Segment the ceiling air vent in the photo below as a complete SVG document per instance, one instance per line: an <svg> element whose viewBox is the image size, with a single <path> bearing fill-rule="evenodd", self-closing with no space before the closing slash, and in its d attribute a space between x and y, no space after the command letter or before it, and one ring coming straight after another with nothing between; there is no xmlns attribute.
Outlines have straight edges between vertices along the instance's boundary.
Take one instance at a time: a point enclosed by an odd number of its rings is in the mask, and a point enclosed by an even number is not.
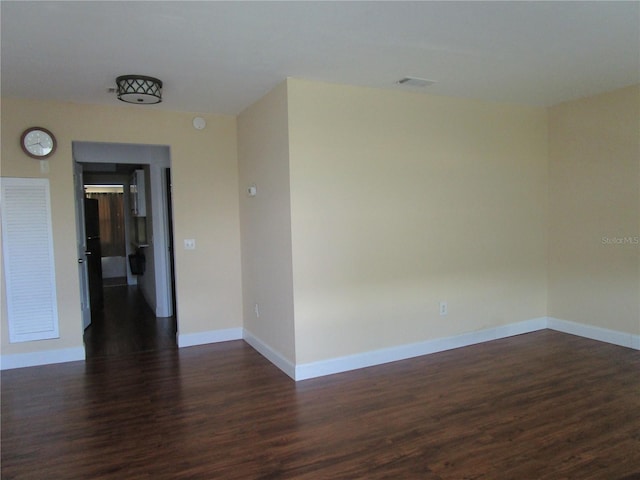
<svg viewBox="0 0 640 480"><path fill-rule="evenodd" d="M424 87L432 85L436 83L435 81L414 77L405 77L396 82L398 85L416 87Z"/></svg>

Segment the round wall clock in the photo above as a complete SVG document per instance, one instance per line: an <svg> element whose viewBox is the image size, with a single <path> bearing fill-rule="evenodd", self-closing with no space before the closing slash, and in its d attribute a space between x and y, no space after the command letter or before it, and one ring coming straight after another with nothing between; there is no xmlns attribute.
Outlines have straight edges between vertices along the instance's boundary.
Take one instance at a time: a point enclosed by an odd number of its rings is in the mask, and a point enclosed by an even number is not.
<svg viewBox="0 0 640 480"><path fill-rule="evenodd" d="M23 131L20 142L24 153L32 158L39 159L45 159L51 156L56 151L57 144L55 136L48 130L42 127L31 127Z"/></svg>

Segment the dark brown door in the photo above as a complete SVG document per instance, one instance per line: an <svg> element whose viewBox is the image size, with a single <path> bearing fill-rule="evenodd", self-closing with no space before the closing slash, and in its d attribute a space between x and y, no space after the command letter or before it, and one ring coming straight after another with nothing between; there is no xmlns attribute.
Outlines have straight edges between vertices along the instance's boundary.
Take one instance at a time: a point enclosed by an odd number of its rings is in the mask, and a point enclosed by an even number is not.
<svg viewBox="0 0 640 480"><path fill-rule="evenodd" d="M88 280L91 312L102 310L104 305L102 272L101 261L101 254L99 220L98 200L85 198L84 201L85 210L86 258L88 273Z"/></svg>

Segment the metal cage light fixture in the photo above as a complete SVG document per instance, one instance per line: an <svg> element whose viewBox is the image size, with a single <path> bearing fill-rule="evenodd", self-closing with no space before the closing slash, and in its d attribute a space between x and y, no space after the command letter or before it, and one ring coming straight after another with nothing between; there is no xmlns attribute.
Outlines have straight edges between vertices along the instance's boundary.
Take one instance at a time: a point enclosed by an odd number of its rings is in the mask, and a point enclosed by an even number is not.
<svg viewBox="0 0 640 480"><path fill-rule="evenodd" d="M116 81L117 87L117 98L122 101L135 104L154 104L162 102L162 81L153 77L138 75L125 75L117 77Z"/></svg>

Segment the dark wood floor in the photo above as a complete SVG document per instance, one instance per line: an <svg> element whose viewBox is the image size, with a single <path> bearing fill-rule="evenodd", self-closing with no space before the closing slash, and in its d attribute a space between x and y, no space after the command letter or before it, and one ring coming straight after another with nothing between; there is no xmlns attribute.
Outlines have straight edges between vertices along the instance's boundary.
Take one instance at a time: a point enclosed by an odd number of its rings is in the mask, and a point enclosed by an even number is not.
<svg viewBox="0 0 640 480"><path fill-rule="evenodd" d="M85 348L87 359L102 356L117 356L151 350L177 349L175 317L157 318L145 301L137 286L126 286L126 277L124 282L110 281L105 282L104 291L104 310L92 313L92 323L85 331L84 336Z"/></svg>
<svg viewBox="0 0 640 480"><path fill-rule="evenodd" d="M452 480L470 479L625 480L640 479L640 352L546 330L404 361L295 383L241 341L179 349L149 351L112 358L105 356L81 362L2 371L2 479L401 479Z"/></svg>

